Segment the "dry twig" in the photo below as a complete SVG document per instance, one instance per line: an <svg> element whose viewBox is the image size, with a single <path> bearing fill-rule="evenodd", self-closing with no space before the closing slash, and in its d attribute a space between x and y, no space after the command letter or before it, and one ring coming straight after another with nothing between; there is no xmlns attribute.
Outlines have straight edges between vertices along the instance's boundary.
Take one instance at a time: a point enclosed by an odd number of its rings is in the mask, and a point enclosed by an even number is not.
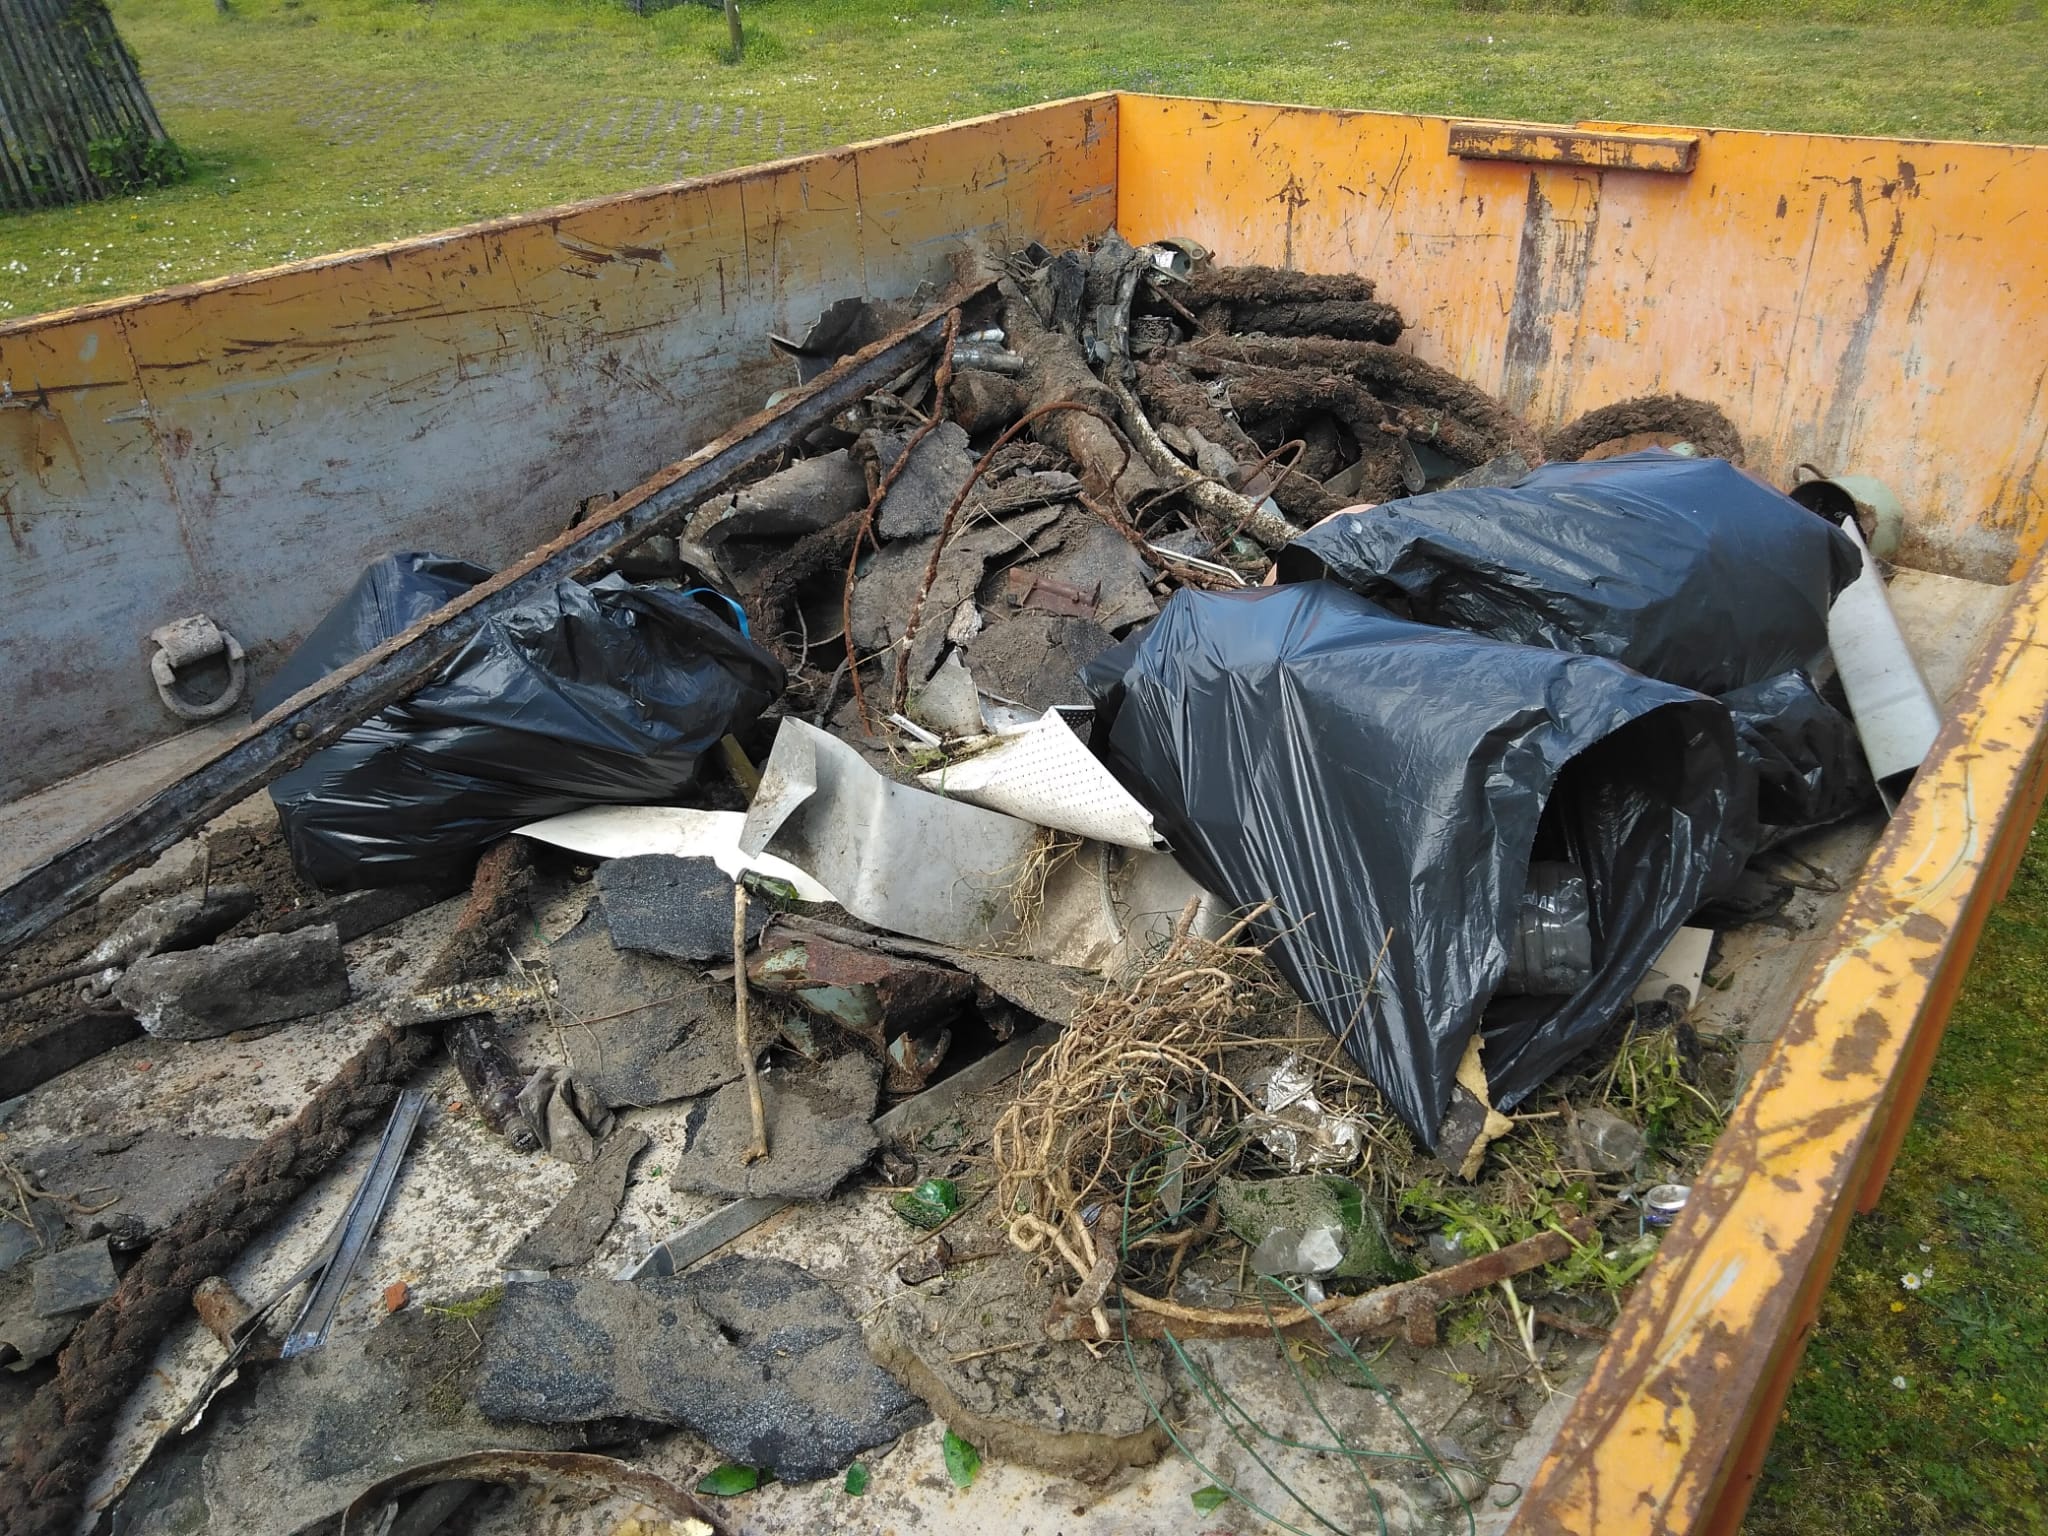
<svg viewBox="0 0 2048 1536"><path fill-rule="evenodd" d="M742 1155L743 1166L769 1156L764 1104L750 1037L746 967L746 923L748 900L744 884L735 881L733 945L735 959L734 976L736 1032L739 1061L746 1081L753 1129L752 1139Z"/></svg>

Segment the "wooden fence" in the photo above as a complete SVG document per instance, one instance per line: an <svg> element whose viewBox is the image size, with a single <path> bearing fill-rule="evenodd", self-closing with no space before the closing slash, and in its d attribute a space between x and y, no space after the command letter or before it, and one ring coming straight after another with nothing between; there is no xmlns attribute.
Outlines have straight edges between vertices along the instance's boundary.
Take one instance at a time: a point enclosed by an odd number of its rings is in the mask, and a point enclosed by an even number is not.
<svg viewBox="0 0 2048 1536"><path fill-rule="evenodd" d="M117 34L104 0L0 0L0 211L59 206L100 197L120 189L133 167L166 137L133 60Z"/></svg>

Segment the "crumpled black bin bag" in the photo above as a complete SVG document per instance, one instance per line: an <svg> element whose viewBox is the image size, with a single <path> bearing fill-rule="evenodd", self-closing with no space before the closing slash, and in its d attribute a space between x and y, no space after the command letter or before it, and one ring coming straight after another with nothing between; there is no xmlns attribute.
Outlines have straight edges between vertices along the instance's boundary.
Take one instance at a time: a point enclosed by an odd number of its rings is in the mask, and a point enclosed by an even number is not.
<svg viewBox="0 0 2048 1536"><path fill-rule="evenodd" d="M1861 573L1860 556L1840 529L1729 462L1651 450L1600 461L1543 465L1514 486L1443 491L1325 520L1278 556L1279 580L1333 579L1420 621L1528 644L1608 657L1661 680L1726 699L1738 717L1740 745L1763 782L1757 820L1780 828L1818 825L1852 812L1875 794L1852 721L1820 696L1807 673L1827 654L1827 612L1835 596Z"/></svg>
<svg viewBox="0 0 2048 1536"><path fill-rule="evenodd" d="M588 585L570 580L483 623L430 684L350 730L271 786L295 867L317 886L344 888L444 879L481 847L530 821L595 804L671 803L689 789L703 755L725 734L755 719L786 685L783 667L721 611L688 594L610 576ZM257 715L424 618L493 574L481 565L431 554L400 553L374 563L253 700Z"/></svg>
<svg viewBox="0 0 2048 1536"><path fill-rule="evenodd" d="M1483 1060L1496 1105L1511 1107L1607 1025L1707 887L1733 803L1754 795L1724 706L1604 659L1518 645L1404 620L1331 581L1238 592L1179 591L1149 627L1082 671L1098 709L1093 744L1119 778L1155 815L1190 873L1236 905L1277 904L1266 924L1276 962L1424 1144L1434 1149L1464 1048L1507 970L1524 883L1542 824L1547 856L1569 858L1588 880L1596 962L1586 984L1568 997L1519 998L1512 1020L1487 1036Z"/></svg>
<svg viewBox="0 0 2048 1536"><path fill-rule="evenodd" d="M1840 529L1730 463L1651 450L1594 462L1545 464L1513 486L1441 491L1326 520L1297 539L1278 558L1280 581L1328 577L1417 619L1516 642L1609 657L1652 677L1715 696L1812 663L1827 649L1827 613L1834 596L1861 573L1861 557Z"/></svg>

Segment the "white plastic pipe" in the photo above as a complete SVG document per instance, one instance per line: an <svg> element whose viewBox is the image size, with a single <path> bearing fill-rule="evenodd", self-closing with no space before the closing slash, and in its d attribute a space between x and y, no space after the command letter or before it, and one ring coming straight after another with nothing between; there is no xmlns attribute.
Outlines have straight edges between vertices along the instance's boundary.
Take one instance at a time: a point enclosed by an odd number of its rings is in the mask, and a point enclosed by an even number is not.
<svg viewBox="0 0 2048 1536"><path fill-rule="evenodd" d="M1924 760L1942 724L1939 709L1910 651L1890 605L1881 574L1853 518L1841 524L1843 532L1855 542L1862 560L1862 575L1836 598L1829 612L1829 642L1868 761L1888 804L1894 803L1907 778Z"/></svg>

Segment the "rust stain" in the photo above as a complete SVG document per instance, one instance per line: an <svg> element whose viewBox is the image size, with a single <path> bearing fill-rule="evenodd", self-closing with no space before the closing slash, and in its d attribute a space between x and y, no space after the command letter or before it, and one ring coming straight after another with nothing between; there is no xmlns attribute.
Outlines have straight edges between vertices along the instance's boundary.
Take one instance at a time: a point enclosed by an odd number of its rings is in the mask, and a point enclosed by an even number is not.
<svg viewBox="0 0 2048 1536"><path fill-rule="evenodd" d="M1867 1010L1858 1016L1848 1031L1833 1042L1824 1075L1835 1081L1848 1081L1867 1077L1874 1069L1877 1053L1889 1034L1889 1024L1882 1014L1874 1010Z"/></svg>

